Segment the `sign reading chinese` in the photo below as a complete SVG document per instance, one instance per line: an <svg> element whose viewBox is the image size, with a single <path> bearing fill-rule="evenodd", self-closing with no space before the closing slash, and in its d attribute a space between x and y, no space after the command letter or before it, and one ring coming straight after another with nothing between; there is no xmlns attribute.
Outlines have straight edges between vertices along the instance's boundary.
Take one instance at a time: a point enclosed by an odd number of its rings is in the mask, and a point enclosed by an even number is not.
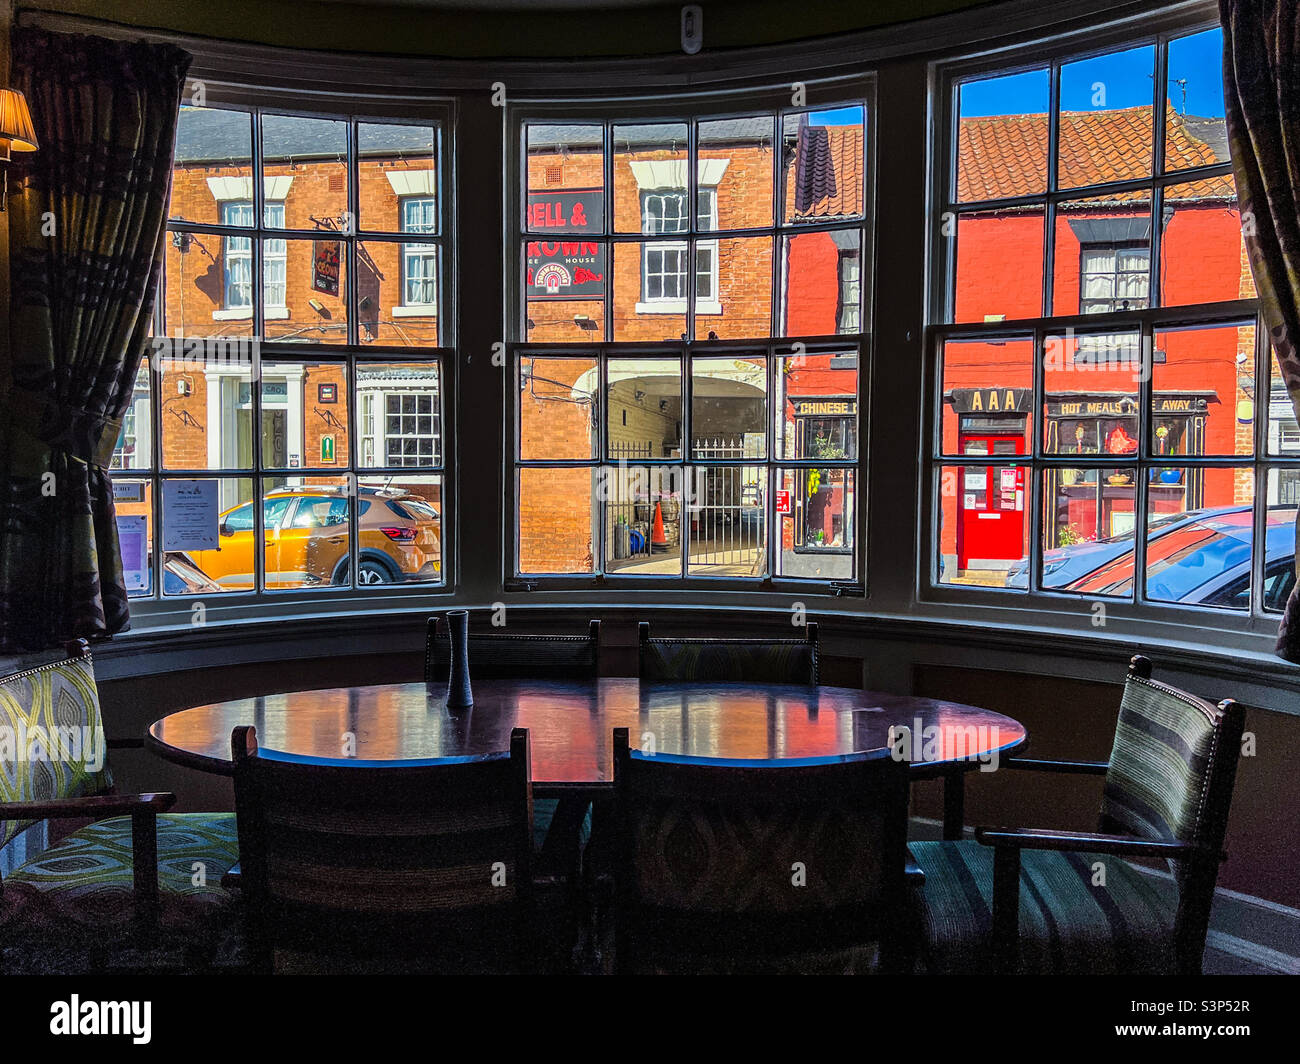
<svg viewBox="0 0 1300 1064"><path fill-rule="evenodd" d="M787 490L775 490L776 502L776 513L779 515L788 515L792 513L791 498L791 492Z"/></svg>
<svg viewBox="0 0 1300 1064"><path fill-rule="evenodd" d="M313 242L312 289L334 297L339 295L340 265L340 242L336 240L319 240Z"/></svg>

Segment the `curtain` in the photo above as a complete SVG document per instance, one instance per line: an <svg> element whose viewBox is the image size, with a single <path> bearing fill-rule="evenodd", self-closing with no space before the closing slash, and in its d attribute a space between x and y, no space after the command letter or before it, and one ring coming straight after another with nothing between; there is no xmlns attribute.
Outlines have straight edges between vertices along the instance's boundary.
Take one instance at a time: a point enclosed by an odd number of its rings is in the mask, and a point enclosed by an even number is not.
<svg viewBox="0 0 1300 1064"><path fill-rule="evenodd" d="M1 372L6 403L0 517L0 650L36 650L75 636L105 638L128 627L128 613L108 468L147 338L162 251L172 152L189 55L176 47L16 28L12 36L13 82L29 99L40 150L15 156L9 205L11 296L9 365Z"/></svg>
<svg viewBox="0 0 1300 1064"><path fill-rule="evenodd" d="M1247 252L1261 303L1264 323L1294 407L1300 417L1300 9L1294 0L1219 0L1223 30L1226 119ZM1292 591L1278 632L1277 653L1290 661L1300 662L1300 581ZM1255 416L1260 416L1260 402L1257 396Z"/></svg>

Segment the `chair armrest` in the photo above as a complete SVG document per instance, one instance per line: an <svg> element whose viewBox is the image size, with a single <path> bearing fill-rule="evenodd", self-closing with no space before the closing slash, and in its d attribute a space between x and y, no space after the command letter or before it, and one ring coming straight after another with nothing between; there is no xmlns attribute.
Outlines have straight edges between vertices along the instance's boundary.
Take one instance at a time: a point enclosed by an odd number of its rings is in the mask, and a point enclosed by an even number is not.
<svg viewBox="0 0 1300 1064"><path fill-rule="evenodd" d="M1022 829L980 828L975 831L976 840L983 845L1001 848L1070 851L1084 850L1123 856L1168 857L1186 857L1208 853L1200 846L1175 840L1149 840L1130 836L1080 832ZM1215 854L1219 860L1227 855Z"/></svg>
<svg viewBox="0 0 1300 1064"><path fill-rule="evenodd" d="M168 792L154 792L134 795L105 795L48 800L35 802L18 802L0 803L0 819L28 820L82 818L101 819L113 816L150 812L155 815L169 811L177 800L175 794Z"/></svg>
<svg viewBox="0 0 1300 1064"><path fill-rule="evenodd" d="M1103 775L1109 770L1109 762L1093 761L1063 761L1021 758L1004 758L1000 763L1002 767L1030 771L1040 771L1058 774L1072 774Z"/></svg>

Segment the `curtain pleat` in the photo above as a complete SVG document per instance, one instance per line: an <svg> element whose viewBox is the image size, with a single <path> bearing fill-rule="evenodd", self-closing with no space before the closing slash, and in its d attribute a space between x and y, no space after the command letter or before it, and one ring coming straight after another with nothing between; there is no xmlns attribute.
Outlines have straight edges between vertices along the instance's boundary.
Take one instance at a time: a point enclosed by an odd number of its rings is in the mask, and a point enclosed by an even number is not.
<svg viewBox="0 0 1300 1064"><path fill-rule="evenodd" d="M1263 320L1292 403L1300 417L1300 8L1294 0L1219 0L1223 31L1226 120L1240 205L1244 239L1261 304ZM1277 653L1288 660L1300 662L1300 581L1292 591L1278 632ZM1262 413L1257 399L1256 417Z"/></svg>
<svg viewBox="0 0 1300 1064"><path fill-rule="evenodd" d="M74 636L105 638L128 627L129 613L121 563L108 468L146 343L163 246L172 153L189 54L172 46L16 28L13 33L13 82L27 97L40 144L38 152L16 156L11 178L10 217L11 310L0 527L0 650L38 650Z"/></svg>

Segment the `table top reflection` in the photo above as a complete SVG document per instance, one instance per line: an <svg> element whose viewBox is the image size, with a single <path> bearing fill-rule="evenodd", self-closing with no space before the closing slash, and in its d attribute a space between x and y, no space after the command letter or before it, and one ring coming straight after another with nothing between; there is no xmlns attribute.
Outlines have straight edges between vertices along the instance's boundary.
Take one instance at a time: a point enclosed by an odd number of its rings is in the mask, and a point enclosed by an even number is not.
<svg viewBox="0 0 1300 1064"><path fill-rule="evenodd" d="M633 678L604 678L590 681L475 680L473 708L453 711L445 707L445 687L432 688L420 683L347 687L264 695L180 710L150 726L146 744L166 759L207 772L230 774L230 733L237 725L254 725L261 748L314 758L394 761L484 754L507 749L512 728L529 728L534 789L539 794L606 789L612 782L612 730L628 727L634 745L663 754L750 760L792 760L887 748L893 728L905 727L917 776L984 764L1024 743L1026 730L1006 715L948 701L843 688L764 684L643 683Z"/></svg>

